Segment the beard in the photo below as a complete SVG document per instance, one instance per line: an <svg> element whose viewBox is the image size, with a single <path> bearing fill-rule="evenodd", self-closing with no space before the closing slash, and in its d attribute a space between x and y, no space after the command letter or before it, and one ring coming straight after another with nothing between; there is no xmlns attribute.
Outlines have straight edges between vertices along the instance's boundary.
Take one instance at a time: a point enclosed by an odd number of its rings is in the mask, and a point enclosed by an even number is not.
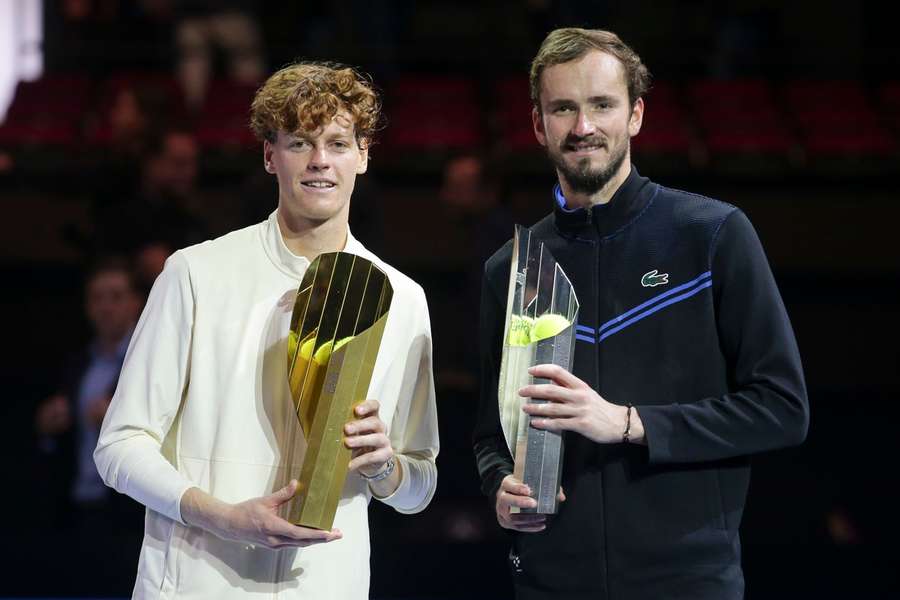
<svg viewBox="0 0 900 600"><path fill-rule="evenodd" d="M574 192L587 195L592 195L600 191L618 171L623 163L628 153L629 144L627 140L619 146L610 150L610 157L606 164L591 170L591 157L581 158L574 167L565 162L563 155L569 145L581 142L593 142L593 138L577 138L569 135L560 145L559 149L552 150L547 146L547 154L557 170Z"/></svg>

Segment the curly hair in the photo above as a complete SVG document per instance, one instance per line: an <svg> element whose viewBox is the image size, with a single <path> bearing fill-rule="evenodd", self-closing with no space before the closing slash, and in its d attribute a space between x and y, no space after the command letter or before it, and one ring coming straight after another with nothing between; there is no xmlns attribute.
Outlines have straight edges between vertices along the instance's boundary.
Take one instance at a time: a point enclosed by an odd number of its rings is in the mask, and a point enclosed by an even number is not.
<svg viewBox="0 0 900 600"><path fill-rule="evenodd" d="M286 66L272 75L257 92L251 105L250 126L259 140L275 141L279 130L291 133L310 132L326 126L340 110L346 110L352 118L358 143L370 143L379 124L381 112L381 102L369 78L349 67L335 63L301 62Z"/></svg>
<svg viewBox="0 0 900 600"><path fill-rule="evenodd" d="M561 28L550 32L544 40L532 63L530 73L530 89L532 102L539 112L541 111L540 99L541 77L545 68L577 60L586 55L589 51L596 50L610 54L619 60L623 67L630 101L632 105L649 90L651 78L650 73L637 54L614 33L602 30L592 30L577 28Z"/></svg>

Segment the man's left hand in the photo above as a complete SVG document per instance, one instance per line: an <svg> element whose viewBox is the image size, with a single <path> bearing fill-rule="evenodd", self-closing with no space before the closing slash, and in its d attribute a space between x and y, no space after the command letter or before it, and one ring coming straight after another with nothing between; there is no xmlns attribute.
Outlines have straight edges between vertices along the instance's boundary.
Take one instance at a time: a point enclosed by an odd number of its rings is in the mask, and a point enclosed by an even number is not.
<svg viewBox="0 0 900 600"><path fill-rule="evenodd" d="M378 400L370 399L357 406L354 411L357 418L347 423L344 428L346 446L352 450L352 459L349 465L350 470L357 470L364 475L371 477L382 471L390 458L395 455L386 431L386 426L378 415L379 405Z"/></svg>
<svg viewBox="0 0 900 600"><path fill-rule="evenodd" d="M530 368L529 372L533 377L549 379L553 383L528 385L518 390L521 396L550 401L542 404L524 404L523 409L531 418L531 426L551 431L574 431L598 443L621 443L626 427L627 407L610 403L584 382L559 366L546 364ZM636 409L632 409L629 442L644 443L644 430Z"/></svg>

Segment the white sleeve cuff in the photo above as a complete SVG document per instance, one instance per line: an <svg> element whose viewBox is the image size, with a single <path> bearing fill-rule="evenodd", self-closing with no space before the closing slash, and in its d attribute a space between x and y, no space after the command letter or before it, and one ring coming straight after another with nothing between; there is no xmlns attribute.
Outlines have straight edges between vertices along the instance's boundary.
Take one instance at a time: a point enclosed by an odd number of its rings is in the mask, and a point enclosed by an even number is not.
<svg viewBox="0 0 900 600"><path fill-rule="evenodd" d="M431 461L415 458L411 458L402 454L396 454L395 458L401 469L401 478L399 486L393 493L385 497L373 496L378 500L392 507L397 511L404 514L418 513L429 504L436 486L433 482L436 478L436 467Z"/></svg>

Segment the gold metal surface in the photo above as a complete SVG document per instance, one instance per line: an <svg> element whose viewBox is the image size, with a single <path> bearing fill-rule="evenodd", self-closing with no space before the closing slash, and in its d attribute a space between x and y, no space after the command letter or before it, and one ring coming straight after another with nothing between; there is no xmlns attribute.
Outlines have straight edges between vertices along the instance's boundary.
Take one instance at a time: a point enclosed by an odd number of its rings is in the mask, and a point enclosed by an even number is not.
<svg viewBox="0 0 900 600"><path fill-rule="evenodd" d="M298 492L286 507L286 518L295 524L330 530L346 478L351 452L344 444L343 426L353 418L353 409L365 399L387 318L393 291L387 276L371 262L353 254L339 252L320 255L310 266L302 281L295 301L288 346L288 378L295 410L306 445L301 465L293 454L294 442L289 440L287 462L289 476L299 480Z"/></svg>

